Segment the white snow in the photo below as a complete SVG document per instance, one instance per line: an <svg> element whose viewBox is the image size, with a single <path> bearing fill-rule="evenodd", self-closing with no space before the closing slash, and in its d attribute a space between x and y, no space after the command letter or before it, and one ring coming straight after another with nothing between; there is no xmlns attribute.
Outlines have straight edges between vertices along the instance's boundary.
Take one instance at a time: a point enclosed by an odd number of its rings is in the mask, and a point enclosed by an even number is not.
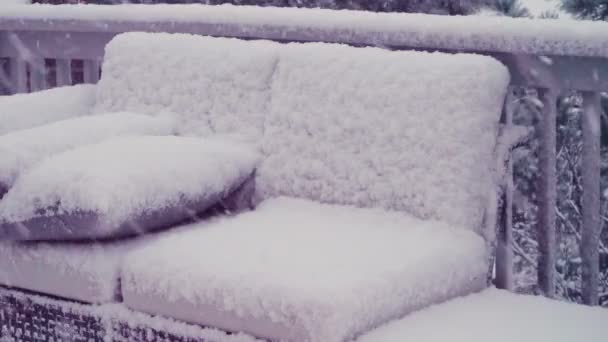
<svg viewBox="0 0 608 342"><path fill-rule="evenodd" d="M275 42L249 42L233 39L224 39L187 35L129 33L118 36L107 45L103 67L104 73L99 85L95 112L107 112L123 110L145 113L154 113L169 111L176 113L180 134L194 134L206 136L217 133L233 133L238 130L240 137L259 140L270 94L269 85L273 70L277 60Z"/></svg>
<svg viewBox="0 0 608 342"><path fill-rule="evenodd" d="M73 148L99 142L113 137L139 135L171 135L174 131L174 121L168 117L155 118L147 115L130 113L111 113L113 114L94 115L70 119L28 129L16 131L0 136L0 187L10 188L19 175L42 160L55 154L69 150Z"/></svg>
<svg viewBox="0 0 608 342"><path fill-rule="evenodd" d="M48 243L31 243L23 244L7 242L0 242L0 284L17 287L38 292L91 303L98 303L114 301L119 290L120 263L126 251L135 245L135 241L124 241L103 244L97 243L92 244Z"/></svg>
<svg viewBox="0 0 608 342"><path fill-rule="evenodd" d="M181 133L207 135L216 132L249 138L254 143L261 141L265 155L256 177L257 199L281 195L304 197L319 201L408 211L418 217L441 219L463 228L479 231L489 192L494 186L491 171L494 167L493 151L501 108L509 78L506 67L486 56L414 52L392 52L375 48L357 48L328 44L280 44L266 41L248 42L231 39L162 34L130 33L119 36L107 45L103 77L99 84L98 111L124 110L151 113L166 111L177 113L177 121L182 122Z"/></svg>
<svg viewBox="0 0 608 342"><path fill-rule="evenodd" d="M555 13L559 15L559 17L571 17L568 13L562 10L561 9L561 0L521 0L521 4L527 9L533 17L540 17L544 14L549 13Z"/></svg>
<svg viewBox="0 0 608 342"><path fill-rule="evenodd" d="M325 205L306 200L277 198L263 202L256 210L233 217L192 225L189 230L169 234L132 252L126 257L122 278L122 288L125 304L133 309L232 331L243 331L257 336L278 340L319 341L329 342L342 341L382 323L423 307L486 287L487 259L484 239L469 231L453 230L449 225L429 220L423 221L402 214L375 209L366 209Z"/></svg>
<svg viewBox="0 0 608 342"><path fill-rule="evenodd" d="M408 341L440 342L451 341L484 342L569 342L574 341L597 342L605 341L608 334L608 310L562 302L545 298L514 294L492 288L479 293L425 309L379 328L357 339L358 342L385 342Z"/></svg>
<svg viewBox="0 0 608 342"><path fill-rule="evenodd" d="M92 212L102 217L99 219L107 225L104 229L113 229L126 220L150 211L158 210L178 204L183 200L187 201L214 197L237 186L252 173L258 158L255 151L224 139L207 139L166 136L144 136L116 138L96 144L78 148L50 157L29 170L19 178L0 203L0 216L7 221L18 222L42 215L38 211L56 207L57 214L67 213Z"/></svg>
<svg viewBox="0 0 608 342"><path fill-rule="evenodd" d="M325 40L376 44L385 46L398 45L402 46L467 50L478 50L534 54L588 56L608 57L608 23L570 20L537 20L522 18L467 16L446 16L419 14L379 13L356 11L337 11L317 9L280 8L247 6L161 5L130 5L108 6L83 5L77 6L17 6L3 7L0 18L37 19L79 19L91 22L81 24L93 30L121 30L121 26L111 23L124 21L137 23L166 22L168 29L176 29L175 23L207 23L224 25L209 28L209 34L219 32L224 35L295 40L321 39ZM189 31L195 27L186 25L185 29ZM144 30L145 24L139 30Z"/></svg>
<svg viewBox="0 0 608 342"><path fill-rule="evenodd" d="M420 218L433 218L451 223L454 227L480 231L483 216L488 204L488 192L495 189L492 172L494 165L493 149L496 144L499 117L509 78L506 68L491 58L477 55L453 55L419 52L392 52L375 48L354 48L336 44L289 44L281 50L279 63L273 79L271 104L266 120L263 148L266 157L257 172L256 190L262 199L282 195L308 198L323 202L406 211Z"/></svg>
<svg viewBox="0 0 608 342"><path fill-rule="evenodd" d="M492 172L499 112L509 76L504 67L488 57L387 51L320 44L301 45L136 33L119 36L108 47L94 112L129 110L151 114L170 111L180 120L179 133L190 135L234 134L261 141L265 158L258 172L259 199L285 195L359 206L377 206L409 213L339 206L283 197L266 200L253 212L192 225L132 248L130 242L102 244L0 244L0 283L91 302L113 301L121 272L125 304L134 309L228 330L242 330L267 338L332 342L352 338L373 327L429 305L485 288L488 256L484 240L474 232L452 228L479 230L494 182ZM58 212L94 211L104 216L110 226L138 214L170 205L182 199L226 191L226 185L245 179L257 165L258 154L242 146L215 139L168 137L124 137L60 153L42 161L22 175L0 204L3 219L23 221L59 203ZM383 37L381 42L430 47L596 56L608 56L607 24L538 22L503 18L474 18L362 12L220 6L126 6L19 6L3 8L0 18L78 18L87 20L194 21L241 25L236 34L261 32L273 27L287 27L285 36L326 29L341 37ZM418 312L366 335L359 341L436 340L550 341L573 340L597 341L606 335L606 312L491 290ZM57 126L81 135L69 137L90 143L104 138L85 133L79 123L102 120L95 116L33 128L53 121L89 114L95 100L94 87L82 86L0 98L0 140L41 154L14 162L19 170L39 159L43 151L32 145L33 136L58 136ZM128 314L123 306L106 306L108 312ZM506 321L513 335L498 334ZM57 140L57 149L76 146ZM561 324L537 324L548 317ZM121 260L130 249L122 271Z"/></svg>
<svg viewBox="0 0 608 342"><path fill-rule="evenodd" d="M68 87L61 87L30 94L20 94L0 97L0 135L10 132L42 125L56 121L90 114L92 108L95 101L95 87L91 85L79 85Z"/></svg>

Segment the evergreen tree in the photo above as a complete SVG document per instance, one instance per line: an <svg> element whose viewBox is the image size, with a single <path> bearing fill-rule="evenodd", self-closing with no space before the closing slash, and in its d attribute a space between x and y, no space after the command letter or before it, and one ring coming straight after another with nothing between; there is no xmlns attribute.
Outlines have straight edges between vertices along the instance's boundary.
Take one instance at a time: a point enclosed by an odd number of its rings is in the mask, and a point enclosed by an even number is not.
<svg viewBox="0 0 608 342"><path fill-rule="evenodd" d="M493 6L496 11L506 16L515 17L529 17L530 14L527 8L518 0L496 0L494 6Z"/></svg>
<svg viewBox="0 0 608 342"><path fill-rule="evenodd" d="M608 20L608 0L562 0L562 8L572 14L581 19L602 20Z"/></svg>

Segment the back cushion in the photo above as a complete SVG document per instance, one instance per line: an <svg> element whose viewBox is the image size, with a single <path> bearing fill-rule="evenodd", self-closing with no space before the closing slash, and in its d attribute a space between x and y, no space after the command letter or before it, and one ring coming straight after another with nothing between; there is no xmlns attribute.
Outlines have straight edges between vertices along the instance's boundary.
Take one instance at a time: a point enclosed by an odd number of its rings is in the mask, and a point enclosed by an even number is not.
<svg viewBox="0 0 608 342"><path fill-rule="evenodd" d="M256 192L257 201L280 195L302 197L323 202L406 211L420 218L440 219L458 227L480 231L490 192L495 190L491 170L499 116L509 77L507 69L492 58L477 55L412 52L390 52L386 50L316 43L283 45L265 41L247 41L176 34L126 33L118 36L107 45L103 76L98 87L96 112L124 110L154 114L173 111L178 117L180 133L206 136L215 133L231 134L254 141L261 141L265 157L257 171Z"/></svg>
<svg viewBox="0 0 608 342"><path fill-rule="evenodd" d="M358 48L327 44L289 44L281 49L278 65L273 78L271 103L266 117L263 148L266 158L258 170L256 186L258 200L281 195L304 197L324 202L402 210L421 218L440 219L462 228L480 231L489 195L494 188L491 170L499 117L509 77L507 69L492 58L474 55L413 52L394 52L373 48Z"/></svg>
<svg viewBox="0 0 608 342"><path fill-rule="evenodd" d="M271 77L277 62L276 44L269 42L250 42L233 39L222 39L182 34L125 33L116 37L106 47L102 78L98 86L95 112L129 111L152 114L174 112L179 118L179 133L207 136L213 133L238 133L243 136L260 138L263 122L262 115L266 112L269 101Z"/></svg>

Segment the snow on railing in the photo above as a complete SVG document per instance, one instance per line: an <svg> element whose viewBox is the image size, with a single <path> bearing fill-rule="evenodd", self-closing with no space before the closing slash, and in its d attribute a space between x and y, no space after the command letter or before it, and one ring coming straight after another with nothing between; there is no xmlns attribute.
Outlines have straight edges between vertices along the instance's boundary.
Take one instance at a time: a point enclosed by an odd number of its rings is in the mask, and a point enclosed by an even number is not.
<svg viewBox="0 0 608 342"><path fill-rule="evenodd" d="M537 87L543 104L542 140L540 154L539 218L538 223L540 257L538 271L539 285L546 296L553 297L555 293L556 235L556 102L559 95L569 90L582 90L584 99L583 200L582 258L583 262L583 297L587 304L598 304L599 239L600 227L600 91L608 91L608 23L561 20L540 20L488 17L440 16L416 14L378 13L308 9L189 5L137 5L97 6L91 5L33 6L7 6L0 8L0 93L3 85L10 94L33 91L75 83L74 74L87 83L97 83L106 43L116 34L127 31L174 32L252 39L267 39L279 41L311 41L332 42L397 49L415 49L481 53L497 58L510 69L512 84ZM511 289L512 231L512 181L509 180L506 198L507 206L498 238L497 286ZM81 61L82 72L73 73L74 60Z"/></svg>

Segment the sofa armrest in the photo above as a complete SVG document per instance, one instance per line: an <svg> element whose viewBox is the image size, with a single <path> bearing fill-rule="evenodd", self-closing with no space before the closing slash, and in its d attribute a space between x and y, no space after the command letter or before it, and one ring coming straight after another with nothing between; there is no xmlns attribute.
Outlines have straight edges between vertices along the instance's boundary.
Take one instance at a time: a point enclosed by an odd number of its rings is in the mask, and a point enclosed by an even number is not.
<svg viewBox="0 0 608 342"><path fill-rule="evenodd" d="M95 85L84 84L72 86L55 88L43 91L27 94L21 94L6 96L0 96L0 135L14 131L38 126L57 121L90 114L95 102Z"/></svg>

